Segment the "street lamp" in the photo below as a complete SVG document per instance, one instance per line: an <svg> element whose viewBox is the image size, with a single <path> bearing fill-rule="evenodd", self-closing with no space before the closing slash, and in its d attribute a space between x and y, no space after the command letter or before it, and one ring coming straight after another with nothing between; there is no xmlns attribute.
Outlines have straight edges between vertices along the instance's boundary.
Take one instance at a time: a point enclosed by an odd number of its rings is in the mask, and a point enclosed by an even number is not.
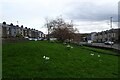
<svg viewBox="0 0 120 80"><path fill-rule="evenodd" d="M110 37L111 43L112 43L112 18L114 17L110 17L110 23L111 33ZM112 48L112 44L111 45Z"/></svg>
<svg viewBox="0 0 120 80"><path fill-rule="evenodd" d="M112 30L112 18L114 17L110 17L110 27Z"/></svg>

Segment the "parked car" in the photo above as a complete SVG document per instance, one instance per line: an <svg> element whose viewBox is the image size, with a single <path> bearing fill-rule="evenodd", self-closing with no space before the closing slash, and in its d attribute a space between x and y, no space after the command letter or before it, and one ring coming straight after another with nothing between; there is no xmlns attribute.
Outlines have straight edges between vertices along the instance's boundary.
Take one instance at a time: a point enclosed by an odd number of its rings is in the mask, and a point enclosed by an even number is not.
<svg viewBox="0 0 120 80"><path fill-rule="evenodd" d="M28 38L29 40L33 40L37 41L39 39L35 38Z"/></svg>
<svg viewBox="0 0 120 80"><path fill-rule="evenodd" d="M103 44L109 45L113 45L115 43L111 41L107 41Z"/></svg>
<svg viewBox="0 0 120 80"><path fill-rule="evenodd" d="M28 39L30 37L25 37L23 38Z"/></svg>
<svg viewBox="0 0 120 80"><path fill-rule="evenodd" d="M34 40L32 38L28 38L30 40Z"/></svg>
<svg viewBox="0 0 120 80"><path fill-rule="evenodd" d="M38 40L45 40L42 38L38 38Z"/></svg>
<svg viewBox="0 0 120 80"><path fill-rule="evenodd" d="M91 40L88 40L87 43L90 44L94 41Z"/></svg>
<svg viewBox="0 0 120 80"><path fill-rule="evenodd" d="M46 38L43 40L48 40Z"/></svg>

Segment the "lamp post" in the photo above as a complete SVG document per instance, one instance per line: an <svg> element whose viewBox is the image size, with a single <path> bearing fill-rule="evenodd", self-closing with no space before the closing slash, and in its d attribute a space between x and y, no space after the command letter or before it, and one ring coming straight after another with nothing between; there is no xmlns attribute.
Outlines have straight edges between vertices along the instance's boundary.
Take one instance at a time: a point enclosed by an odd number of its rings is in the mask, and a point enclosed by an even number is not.
<svg viewBox="0 0 120 80"><path fill-rule="evenodd" d="M110 17L110 27L112 30L112 18L114 17Z"/></svg>
<svg viewBox="0 0 120 80"><path fill-rule="evenodd" d="M111 43L111 48L112 46L112 18L114 17L110 17L110 23L111 33L110 37Z"/></svg>
<svg viewBox="0 0 120 80"><path fill-rule="evenodd" d="M17 25L19 25L19 22L17 20Z"/></svg>
<svg viewBox="0 0 120 80"><path fill-rule="evenodd" d="M110 17L110 28L111 32L110 30L109 34L110 32L109 36L109 40L112 41L112 22L112 17Z"/></svg>

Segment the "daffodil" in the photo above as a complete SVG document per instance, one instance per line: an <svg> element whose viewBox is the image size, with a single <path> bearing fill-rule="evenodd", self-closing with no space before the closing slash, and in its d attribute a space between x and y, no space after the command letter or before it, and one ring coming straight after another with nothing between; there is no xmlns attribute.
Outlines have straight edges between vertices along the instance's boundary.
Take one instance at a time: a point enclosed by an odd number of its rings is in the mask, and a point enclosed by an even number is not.
<svg viewBox="0 0 120 80"><path fill-rule="evenodd" d="M72 45L71 48L73 48Z"/></svg>
<svg viewBox="0 0 120 80"><path fill-rule="evenodd" d="M89 55L94 56L94 54L92 53Z"/></svg>
<svg viewBox="0 0 120 80"><path fill-rule="evenodd" d="M100 57L100 55L97 56Z"/></svg>
<svg viewBox="0 0 120 80"><path fill-rule="evenodd" d="M43 58L46 58L44 55Z"/></svg>
<svg viewBox="0 0 120 80"><path fill-rule="evenodd" d="M70 45L67 45L67 47L70 47Z"/></svg>
<svg viewBox="0 0 120 80"><path fill-rule="evenodd" d="M45 59L47 60L51 58L47 57Z"/></svg>

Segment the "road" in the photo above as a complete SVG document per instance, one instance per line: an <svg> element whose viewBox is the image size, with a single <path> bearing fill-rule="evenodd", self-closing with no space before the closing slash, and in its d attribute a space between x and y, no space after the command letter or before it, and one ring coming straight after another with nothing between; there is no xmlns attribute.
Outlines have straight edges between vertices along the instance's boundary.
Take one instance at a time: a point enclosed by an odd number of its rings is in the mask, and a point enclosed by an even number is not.
<svg viewBox="0 0 120 80"><path fill-rule="evenodd" d="M120 44L107 45L103 43L91 43L91 45L96 46L104 47L113 48L119 50L120 50ZM80 44L88 44L85 42L80 42Z"/></svg>

